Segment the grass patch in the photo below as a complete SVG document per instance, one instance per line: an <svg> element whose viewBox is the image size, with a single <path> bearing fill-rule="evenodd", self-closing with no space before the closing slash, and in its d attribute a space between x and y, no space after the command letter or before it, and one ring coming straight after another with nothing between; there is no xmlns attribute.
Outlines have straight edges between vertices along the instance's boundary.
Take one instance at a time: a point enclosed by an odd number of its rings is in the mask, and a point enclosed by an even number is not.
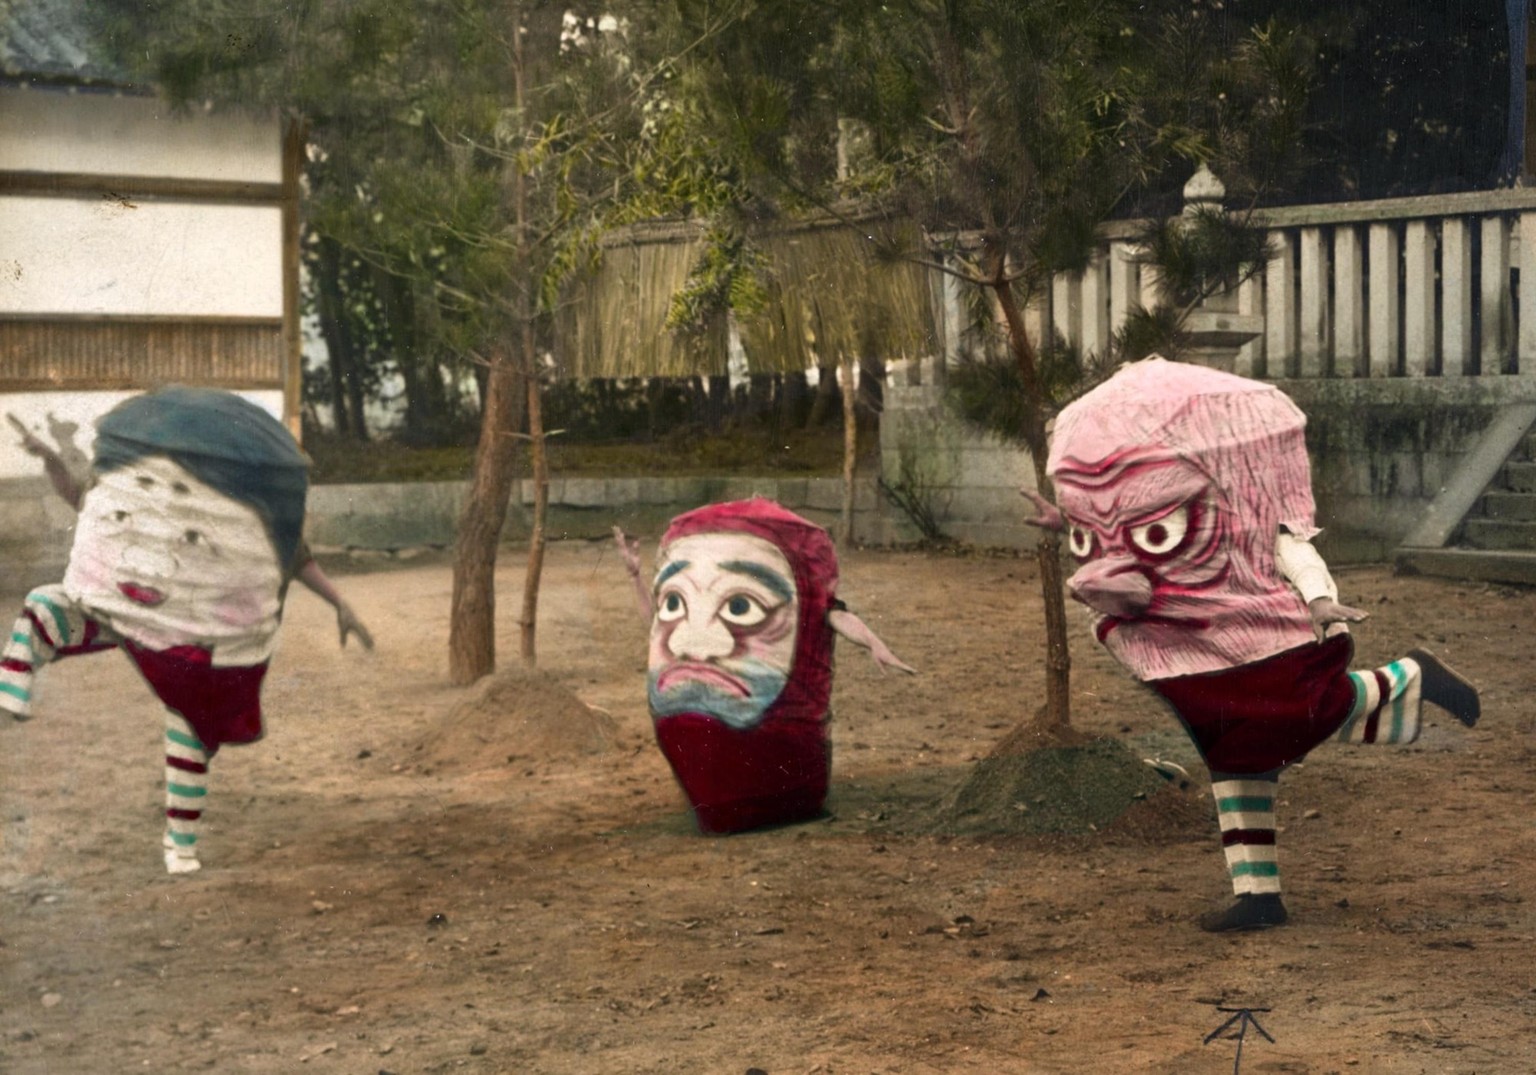
<svg viewBox="0 0 1536 1075"><path fill-rule="evenodd" d="M843 444L841 428L830 427L781 433L737 430L708 436L681 431L661 441L580 443L552 437L548 450L551 475L566 477L600 477L794 474L808 476L836 476L841 473ZM318 484L468 480L472 471L473 446L418 447L390 440L362 442L314 432L306 434L304 446L314 462L312 480ZM878 467L878 439L873 431L860 431L860 470ZM513 463L518 477L530 476L529 452L520 449Z"/></svg>

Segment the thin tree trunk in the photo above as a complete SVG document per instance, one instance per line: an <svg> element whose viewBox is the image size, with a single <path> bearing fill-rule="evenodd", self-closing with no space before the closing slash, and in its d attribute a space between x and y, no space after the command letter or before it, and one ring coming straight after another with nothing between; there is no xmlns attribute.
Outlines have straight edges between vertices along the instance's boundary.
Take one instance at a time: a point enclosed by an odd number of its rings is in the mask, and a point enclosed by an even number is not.
<svg viewBox="0 0 1536 1075"><path fill-rule="evenodd" d="M342 263L340 245L333 239L322 237L319 244L319 263L315 276L315 288L321 332L327 346L330 372L330 395L336 433L341 436L356 434L358 439L367 440L367 434L361 404L356 404L349 410L348 403L361 395L357 366L356 342L347 316L341 287Z"/></svg>
<svg viewBox="0 0 1536 1075"><path fill-rule="evenodd" d="M1071 710L1070 687L1070 657L1059 538L1054 532L1041 529L1037 553L1046 624L1046 690L1044 720L1047 725L1065 727L1070 725ZM1027 405L1024 438L1031 455L1039 492L1048 498L1052 497L1051 485L1046 472L1047 443L1043 402L1038 382L1038 365L1011 284L1004 275L1004 260L999 252L992 261L992 287L1006 321L1009 344L1019 368Z"/></svg>
<svg viewBox="0 0 1536 1075"><path fill-rule="evenodd" d="M493 350L470 490L459 520L454 552L449 645L449 679L458 686L471 683L495 670L495 564L513 482L513 460L524 403L522 371L500 344Z"/></svg>
<svg viewBox="0 0 1536 1075"><path fill-rule="evenodd" d="M846 549L852 545L854 532L853 518L855 493L854 481L857 453L857 425L856 392L852 389L857 373L857 367L851 356L844 359L842 371L845 382L842 388L844 447L842 505L838 539L840 545Z"/></svg>
<svg viewBox="0 0 1536 1075"><path fill-rule="evenodd" d="M528 420L535 494L522 604L520 650L523 660L530 666L536 665L536 638L539 598L545 546L545 528L548 498L548 477L541 391L537 361L534 316L533 279L524 282L517 295L518 318L521 351L520 366L526 380ZM521 265L531 266L528 211L528 177L520 166L513 164L513 209L516 228L518 261ZM513 50L514 102L518 115L523 113L525 94L524 34L520 32L522 11L517 7Z"/></svg>
<svg viewBox="0 0 1536 1075"><path fill-rule="evenodd" d="M549 491L549 483L545 437L542 414L542 386L537 376L530 374L526 376L527 390L527 408L534 496L529 552L523 594L520 650L522 659L530 666L536 665L536 638L538 605L545 548L545 529ZM524 334L527 354L532 354L532 325L525 322Z"/></svg>

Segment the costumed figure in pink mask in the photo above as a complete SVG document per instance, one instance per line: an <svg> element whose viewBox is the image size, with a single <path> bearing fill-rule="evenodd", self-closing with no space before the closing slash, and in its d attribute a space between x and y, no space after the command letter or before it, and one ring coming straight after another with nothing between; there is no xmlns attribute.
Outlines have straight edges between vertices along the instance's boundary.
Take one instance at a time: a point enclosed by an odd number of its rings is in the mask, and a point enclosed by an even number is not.
<svg viewBox="0 0 1536 1075"><path fill-rule="evenodd" d="M1055 423L1047 468L1056 490L1058 507L1027 490L1038 511L1031 524L1064 530L1079 568L1066 584L1072 597L1090 608L1096 640L1171 706L1209 768L1235 904L1200 920L1207 931L1265 928L1286 922L1276 850L1275 795L1279 773L1325 740L1378 745L1412 743L1420 734L1421 702L1436 704L1470 727L1481 715L1475 688L1426 650L1415 650L1380 669L1350 671L1353 646L1347 625L1367 614L1339 603L1336 586L1310 539L1317 535L1302 412L1277 388L1227 373L1154 357L1128 366L1061 412Z"/></svg>
<svg viewBox="0 0 1536 1075"><path fill-rule="evenodd" d="M653 584L643 580L637 546L615 527L615 535L633 581L642 613L651 626L648 687L657 740L690 804L698 829L707 834L724 834L814 819L822 814L830 776L829 706L832 686L834 633L869 649L879 667L914 672L836 598L838 571L834 545L824 529L764 498L700 507L674 519L662 538Z"/></svg>
<svg viewBox="0 0 1536 1075"><path fill-rule="evenodd" d="M284 426L260 407L226 391L173 387L128 399L100 419L90 476L82 485L70 474L61 457L12 416L26 450L42 458L56 490L80 512L64 581L32 589L0 657L0 709L20 721L34 716L40 670L54 660L118 647L128 655L165 708L166 826L162 839L166 869L175 875L199 869L198 840L212 758L222 745L254 742L263 735L260 690L276 640L288 583L294 577L336 607L342 644L353 633L370 649L372 638L311 557L301 537L308 483L308 461Z"/></svg>

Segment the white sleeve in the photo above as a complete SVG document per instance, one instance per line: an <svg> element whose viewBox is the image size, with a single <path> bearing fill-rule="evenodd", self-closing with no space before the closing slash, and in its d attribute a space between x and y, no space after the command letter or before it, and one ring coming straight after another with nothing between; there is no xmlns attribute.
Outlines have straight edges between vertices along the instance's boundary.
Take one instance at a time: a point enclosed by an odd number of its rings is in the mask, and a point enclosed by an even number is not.
<svg viewBox="0 0 1536 1075"><path fill-rule="evenodd" d="M1311 543L1282 530L1277 536L1275 555L1276 565L1282 576L1295 588L1306 603L1325 596L1337 601L1338 591L1326 564Z"/></svg>

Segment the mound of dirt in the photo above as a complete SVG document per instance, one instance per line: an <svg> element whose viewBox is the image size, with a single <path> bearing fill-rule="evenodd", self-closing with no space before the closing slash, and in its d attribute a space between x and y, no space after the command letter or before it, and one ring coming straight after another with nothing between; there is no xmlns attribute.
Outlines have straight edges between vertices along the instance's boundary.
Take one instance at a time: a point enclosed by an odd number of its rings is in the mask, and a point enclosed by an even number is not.
<svg viewBox="0 0 1536 1075"><path fill-rule="evenodd" d="M450 710L441 723L417 748L419 761L430 768L466 771L498 767L518 760L563 758L603 753L613 748L618 728L610 714L586 704L553 677L537 671L518 669L490 675Z"/></svg>
<svg viewBox="0 0 1536 1075"><path fill-rule="evenodd" d="M1141 840L1163 840L1201 834L1211 827L1214 811L1202 789L1178 774L1161 771L1145 763L1131 747L1118 740L1088 737L1069 732L1011 738L977 764L965 781L941 801L936 825L949 834L1086 835L1092 833L1111 833Z"/></svg>

